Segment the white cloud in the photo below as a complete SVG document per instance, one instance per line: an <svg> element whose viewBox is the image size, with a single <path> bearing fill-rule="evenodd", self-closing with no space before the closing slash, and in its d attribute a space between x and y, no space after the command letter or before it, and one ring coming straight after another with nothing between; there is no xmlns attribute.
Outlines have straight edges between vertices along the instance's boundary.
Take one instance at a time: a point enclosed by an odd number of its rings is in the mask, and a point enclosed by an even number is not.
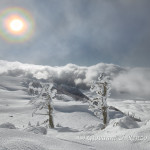
<svg viewBox="0 0 150 150"><path fill-rule="evenodd" d="M115 91L122 92L126 92L133 95L137 95L137 97L147 97L147 99L150 95L150 87L149 89L150 83L150 68L132 68L134 69L129 69L126 73L122 73L117 76L119 77L114 78L113 82L112 83L113 88L117 90Z"/></svg>
<svg viewBox="0 0 150 150"><path fill-rule="evenodd" d="M118 95L121 93L126 93L135 97L144 97L148 98L150 95L150 87L149 89L150 81L150 68L123 68L117 65L100 63L99 64L88 67L84 66L78 66L73 64L69 64L65 66L58 67L44 66L25 64L24 64L17 62L9 62L0 60L0 75L22 76L29 77L34 77L38 79L51 79L55 82L62 84L76 85L77 86L81 88L87 88L87 87L92 80L96 80L100 73L104 72L110 76L111 76L112 82L112 94L114 95Z"/></svg>

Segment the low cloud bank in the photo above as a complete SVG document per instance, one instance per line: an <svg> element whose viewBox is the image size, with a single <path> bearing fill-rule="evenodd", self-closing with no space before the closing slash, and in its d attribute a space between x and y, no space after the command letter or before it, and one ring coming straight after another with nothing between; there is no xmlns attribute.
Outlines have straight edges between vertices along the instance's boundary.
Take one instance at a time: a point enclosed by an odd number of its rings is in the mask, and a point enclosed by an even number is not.
<svg viewBox="0 0 150 150"><path fill-rule="evenodd" d="M150 96L150 87L149 89L150 81L150 68L124 68L113 64L109 64L99 63L99 64L88 67L83 66L79 66L72 64L68 64L65 66L58 67L44 66L36 65L24 64L17 62L9 62L1 60L0 61L0 75L19 76L24 76L24 77L40 79L51 80L59 84L67 84L73 86L78 86L79 88L86 89L89 87L89 83L93 80L96 80L100 73L104 72L110 76L112 80L112 96L120 96L122 95L127 96L131 96L137 98L149 98Z"/></svg>
<svg viewBox="0 0 150 150"><path fill-rule="evenodd" d="M135 98L145 98L150 99L150 68L133 68L124 73L120 73L112 82L112 88L116 90L116 92L123 93L125 93L127 95L133 95L137 97Z"/></svg>

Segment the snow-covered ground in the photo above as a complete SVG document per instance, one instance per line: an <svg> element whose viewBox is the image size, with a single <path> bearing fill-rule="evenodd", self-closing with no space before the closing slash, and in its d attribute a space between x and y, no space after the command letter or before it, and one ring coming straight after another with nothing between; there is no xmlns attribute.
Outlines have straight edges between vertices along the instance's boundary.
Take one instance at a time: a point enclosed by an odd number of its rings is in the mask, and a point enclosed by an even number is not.
<svg viewBox="0 0 150 150"><path fill-rule="evenodd" d="M150 100L141 101L137 100L127 100L109 99L108 102L109 106L113 106L118 109L127 114L135 114L135 118L140 118L143 122L137 122L126 116L117 111L110 110L110 117L111 119L109 125L103 130L100 129L101 125L99 119L93 115L93 113L88 110L88 104L80 101L76 101L72 98L67 96L67 101L66 99L65 101L66 96L62 96L64 100L54 100L54 107L55 108L54 115L54 119L55 129L48 129L46 135L45 128L36 127L38 120L40 125L43 122L46 116L37 116L32 117L32 106L29 102L31 98L27 92L27 87L23 84L27 79L23 77L17 77L2 75L0 77L0 150L102 150L130 150L134 149L139 150L149 150L150 148ZM27 126L30 121L32 127Z"/></svg>

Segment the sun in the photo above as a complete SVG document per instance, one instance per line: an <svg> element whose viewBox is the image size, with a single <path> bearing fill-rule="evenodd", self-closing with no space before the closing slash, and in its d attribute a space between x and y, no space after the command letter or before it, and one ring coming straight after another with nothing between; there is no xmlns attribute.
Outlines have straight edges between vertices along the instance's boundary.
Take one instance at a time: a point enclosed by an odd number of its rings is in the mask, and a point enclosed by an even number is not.
<svg viewBox="0 0 150 150"><path fill-rule="evenodd" d="M10 29L15 32L19 32L19 31L23 30L24 24L22 20L18 19L15 19L11 21L10 24Z"/></svg>
<svg viewBox="0 0 150 150"><path fill-rule="evenodd" d="M33 37L33 34L35 30L35 24L34 20L32 16L28 11L23 8L15 7L9 7L11 8L7 8L1 11L0 12L0 37L9 42L16 43L20 42L24 42L28 40Z"/></svg>
<svg viewBox="0 0 150 150"><path fill-rule="evenodd" d="M15 35L15 34L18 35L24 34L24 32L25 32L27 28L27 26L26 22L23 20L24 19L19 16L9 16L6 20L5 25L6 23L6 27L8 31L8 32Z"/></svg>

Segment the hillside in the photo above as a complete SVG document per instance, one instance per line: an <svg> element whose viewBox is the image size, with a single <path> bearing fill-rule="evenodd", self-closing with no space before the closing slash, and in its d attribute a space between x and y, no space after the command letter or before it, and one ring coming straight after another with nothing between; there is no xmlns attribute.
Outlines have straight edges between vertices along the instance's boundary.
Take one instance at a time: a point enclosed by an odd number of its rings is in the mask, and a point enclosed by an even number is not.
<svg viewBox="0 0 150 150"><path fill-rule="evenodd" d="M149 117L150 109L150 102L145 100L146 101L124 100L117 100L110 98L108 101L109 106L113 106L119 109L125 113L134 113L137 118L141 118L142 122L137 122L126 116L120 112L114 110L110 110L110 122L106 129L101 130L101 121L96 117L88 109L88 104L82 101L78 101L69 95L60 94L61 99L55 100L54 105L55 110L54 113L54 119L55 129L48 129L47 134L42 136L43 130L36 129L35 127L38 121L41 123L45 118L42 116L36 116L32 117L32 105L28 103L32 97L28 94L27 89L24 83L29 80L27 77L17 77L4 75L0 77L0 150L8 149L15 150L24 150L29 149L33 150L37 149L42 150L59 149L66 150L74 149L78 150L82 149L97 149L97 150L102 148L107 150L112 149L118 150L121 149L135 149L142 150L140 149L148 150L150 147L150 129L149 131L150 125ZM8 122L13 124L16 129L7 129L11 127ZM90 97L90 93L85 91L84 90L84 94ZM29 130L28 123L31 122L32 129Z"/></svg>

